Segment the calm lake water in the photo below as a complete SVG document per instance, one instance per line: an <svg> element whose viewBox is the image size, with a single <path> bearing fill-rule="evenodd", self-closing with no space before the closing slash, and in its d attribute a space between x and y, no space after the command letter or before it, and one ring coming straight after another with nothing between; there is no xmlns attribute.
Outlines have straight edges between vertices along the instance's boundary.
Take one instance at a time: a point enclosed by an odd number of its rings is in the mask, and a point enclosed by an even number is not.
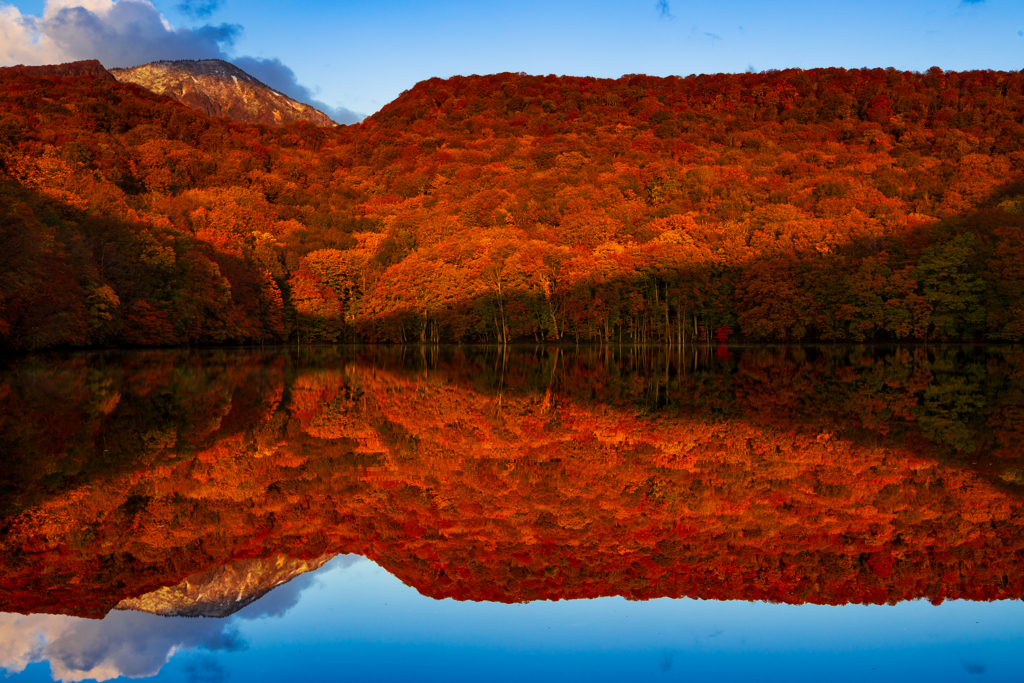
<svg viewBox="0 0 1024 683"><path fill-rule="evenodd" d="M120 676L199 681L272 678L423 680L741 680L1024 679L1024 448L1024 350L1013 347L635 348L329 348L47 355L7 360L0 369L0 666L17 680L105 680Z"/></svg>

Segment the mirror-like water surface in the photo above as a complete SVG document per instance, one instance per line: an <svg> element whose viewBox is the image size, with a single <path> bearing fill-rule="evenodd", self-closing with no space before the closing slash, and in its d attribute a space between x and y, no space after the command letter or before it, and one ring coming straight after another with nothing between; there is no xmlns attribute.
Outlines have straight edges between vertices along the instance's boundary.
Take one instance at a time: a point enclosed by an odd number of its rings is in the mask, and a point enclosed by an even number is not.
<svg viewBox="0 0 1024 683"><path fill-rule="evenodd" d="M0 506L0 662L7 673L64 680L156 675L199 681L264 674L323 676L339 667L356 677L588 677L609 680L782 673L855 677L922 675L945 680L974 675L1017 681L1024 671L1012 656L1024 639L1023 499L1024 351L1014 348L495 349L416 348L116 353L22 358L8 363L0 375L0 441L5 469Z"/></svg>
<svg viewBox="0 0 1024 683"><path fill-rule="evenodd" d="M629 601L619 598L514 604L427 599L370 561L346 555L280 589L234 615L223 619L194 619L115 611L101 621L51 615L0 615L0 632L5 640L2 665L29 680L154 676L166 681L257 680L281 679L470 681L575 680L619 681L730 680L961 680L983 673L983 680L1020 681L1022 603L950 601L937 608L922 600L890 606L828 606L662 599Z"/></svg>

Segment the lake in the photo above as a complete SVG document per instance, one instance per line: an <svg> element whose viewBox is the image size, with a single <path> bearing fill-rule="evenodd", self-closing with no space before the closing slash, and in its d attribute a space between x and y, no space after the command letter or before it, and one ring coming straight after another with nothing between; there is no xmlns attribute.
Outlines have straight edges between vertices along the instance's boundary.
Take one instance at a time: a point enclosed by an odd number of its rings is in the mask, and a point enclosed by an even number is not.
<svg viewBox="0 0 1024 683"><path fill-rule="evenodd" d="M320 347L50 354L6 359L0 371L0 668L17 679L72 681L122 676L197 681L278 677L419 680L681 680L698 676L718 680L867 679L1022 680L1024 572L1024 349L1017 347L404 347Z"/></svg>

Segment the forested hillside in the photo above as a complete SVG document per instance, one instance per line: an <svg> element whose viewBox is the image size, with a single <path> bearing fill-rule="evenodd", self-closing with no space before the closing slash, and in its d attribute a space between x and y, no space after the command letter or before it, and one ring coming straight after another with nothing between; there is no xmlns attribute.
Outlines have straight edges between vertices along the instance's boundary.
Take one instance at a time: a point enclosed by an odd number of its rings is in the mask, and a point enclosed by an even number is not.
<svg viewBox="0 0 1024 683"><path fill-rule="evenodd" d="M1024 74L942 71L919 74L886 70L803 70L661 79L633 75L614 80L509 74L426 80L357 126L321 129L307 123L271 128L210 118L138 88L91 78L0 70L0 346L11 349L72 346L308 341L496 341L535 340L685 342L739 337L749 341L1020 340L1024 332Z"/></svg>

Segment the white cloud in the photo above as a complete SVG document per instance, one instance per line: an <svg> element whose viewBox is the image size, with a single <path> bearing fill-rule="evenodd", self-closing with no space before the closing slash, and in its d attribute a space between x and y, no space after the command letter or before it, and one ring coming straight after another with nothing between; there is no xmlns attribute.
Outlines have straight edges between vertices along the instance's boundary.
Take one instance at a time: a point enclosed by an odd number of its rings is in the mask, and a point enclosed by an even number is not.
<svg viewBox="0 0 1024 683"><path fill-rule="evenodd" d="M0 614L0 667L10 674L22 672L30 663L49 661L53 679L64 682L91 680L103 681L122 676L137 678L156 675L176 650L201 647L210 650L234 651L246 647L225 621L201 619L170 618L132 612L112 612L101 621L58 615L34 615Z"/></svg>
<svg viewBox="0 0 1024 683"><path fill-rule="evenodd" d="M59 53L46 37L39 34L35 29L36 17L24 17L18 8L12 5L0 5L0 64L11 65L22 63L27 64L37 64L50 63L46 61Z"/></svg>
<svg viewBox="0 0 1024 683"><path fill-rule="evenodd" d="M24 15L13 5L0 5L0 64L48 64L96 58L108 68L133 66L163 59L187 59L226 58L226 51L242 28L232 24L208 25L192 28L173 28L148 0L47 0L42 16Z"/></svg>

